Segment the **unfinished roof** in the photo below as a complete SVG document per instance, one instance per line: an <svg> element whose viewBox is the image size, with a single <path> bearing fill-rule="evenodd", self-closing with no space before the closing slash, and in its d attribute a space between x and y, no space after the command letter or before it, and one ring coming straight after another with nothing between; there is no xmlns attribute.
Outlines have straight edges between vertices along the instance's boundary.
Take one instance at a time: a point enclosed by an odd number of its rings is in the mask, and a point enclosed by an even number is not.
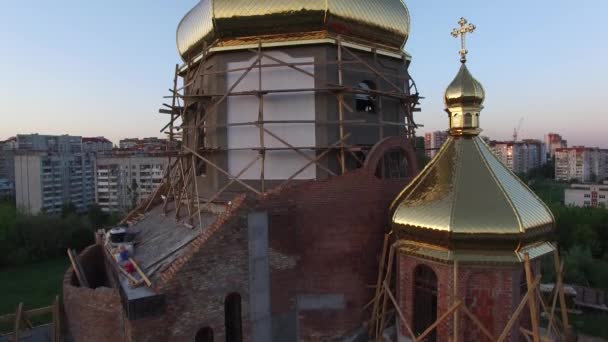
<svg viewBox="0 0 608 342"><path fill-rule="evenodd" d="M202 221L202 225L198 225L198 217L192 230L181 222L177 222L172 215L164 215L162 205L160 205L147 213L143 219L129 228L128 232L135 234L134 258L142 269L149 277L154 282L159 276L161 271L163 270L184 253L189 245L198 237L216 220L218 215L208 212L203 212L201 216ZM217 212L223 210L220 206L216 206ZM174 202L168 203L172 207Z"/></svg>
<svg viewBox="0 0 608 342"><path fill-rule="evenodd" d="M199 53L205 42L209 45L219 41L243 38L256 37L263 41L273 36L298 33L325 32L329 34L362 39L401 50L408 38L410 18L407 8L401 0L275 0L257 1L235 0L201 0L181 21L177 30L177 45L180 55L186 60Z"/></svg>

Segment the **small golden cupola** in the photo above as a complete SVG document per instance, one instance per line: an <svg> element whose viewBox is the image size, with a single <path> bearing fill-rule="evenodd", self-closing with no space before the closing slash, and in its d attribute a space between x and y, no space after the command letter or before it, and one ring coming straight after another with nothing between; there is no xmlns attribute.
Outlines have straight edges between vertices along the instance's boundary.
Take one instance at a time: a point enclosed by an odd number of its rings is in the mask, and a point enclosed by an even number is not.
<svg viewBox="0 0 608 342"><path fill-rule="evenodd" d="M554 247L547 239L554 226L554 219L550 210L534 192L503 164L497 158L480 136L479 118L485 95L482 85L471 75L465 64L467 51L464 45L464 36L476 29L463 18L453 35L462 38L461 67L455 79L448 88L445 95L446 110L450 117L450 135L440 150L421 173L400 193L391 206L392 226L403 247L411 253L436 259L449 260L521 262L525 250L533 258L552 251Z"/></svg>

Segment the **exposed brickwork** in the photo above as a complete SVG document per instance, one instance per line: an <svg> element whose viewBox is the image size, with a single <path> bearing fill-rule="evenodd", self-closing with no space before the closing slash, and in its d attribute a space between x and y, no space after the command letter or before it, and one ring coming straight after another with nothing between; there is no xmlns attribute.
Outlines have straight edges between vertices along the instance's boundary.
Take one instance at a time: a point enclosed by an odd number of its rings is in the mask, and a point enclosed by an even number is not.
<svg viewBox="0 0 608 342"><path fill-rule="evenodd" d="M296 295L310 294L314 295L335 294L345 295L345 309L299 310L298 334L302 340L326 340L341 336L356 329L369 318L369 312L363 311L363 307L372 299L373 291L368 285L373 284L377 276L378 261L384 235L389 229L389 204L409 180L378 180L370 170L375 170L375 165L367 169L362 169L324 181L310 182L291 187L262 200L257 209L269 211L269 223L270 249L290 261L277 268L271 261L271 309L273 315L285 314L296 309Z"/></svg>
<svg viewBox="0 0 608 342"><path fill-rule="evenodd" d="M336 295L344 297L344 308L336 309L298 310L297 315L298 339L302 341L326 340L340 337L359 328L370 316L362 309L372 298L373 290L367 286L375 282L383 238L389 227L389 205L396 195L411 179L381 180L374 175L377 165L369 164L364 168L322 181L300 182L257 199L238 196L229 208L189 246L185 253L168 268L162 271L160 281L154 288L166 296L166 313L160 317L130 321L126 319L118 331L125 332L108 340L118 341L193 341L198 330L204 327L212 328L217 341L224 340L224 300L228 294L240 293L244 340L248 340L250 332L249 313L249 266L247 216L252 210L269 212L269 239L268 260L270 271L271 315L283 315L297 310L297 295ZM99 323L107 324L105 318L88 324L89 331L95 330ZM402 145L386 144L376 152L381 153ZM117 308L121 309L117 291L109 290L116 294ZM115 318L122 321L122 311ZM86 305L97 305L94 300ZM79 300L90 301L84 297Z"/></svg>
<svg viewBox="0 0 608 342"><path fill-rule="evenodd" d="M495 337L499 336L518 305L523 295L519 291L520 280L523 272L523 264L508 266L486 265L487 266L460 265L458 282L459 296L470 310ZM398 300L410 327L414 327L414 271L418 265L423 264L430 267L435 272L438 282L437 296L438 308L438 316L447 311L453 303L453 282L454 278L453 265L426 260L406 255L400 255L398 259ZM460 317L459 341L487 341L480 329L461 312ZM437 335L439 341L447 341L452 335L452 319L448 319L438 326ZM516 341L519 335L516 329L521 325L516 325L508 340ZM519 323L525 326L529 321L529 317L524 310L524 315ZM541 270L539 261L533 261L533 269L535 274ZM403 334L408 330L402 324L400 329Z"/></svg>
<svg viewBox="0 0 608 342"><path fill-rule="evenodd" d="M72 335L76 341L98 342L115 341L125 341L124 330L123 310L119 293L116 289L104 287L98 287L94 289L79 287L73 270L70 266L65 273L63 283L63 300L67 321ZM94 265L100 261L100 245L93 245L84 250L78 258L85 269L92 270ZM105 271L97 269L98 273Z"/></svg>
<svg viewBox="0 0 608 342"><path fill-rule="evenodd" d="M186 253L172 263L170 267L162 272L161 279L161 283L156 286L160 291L172 280L182 267L196 255L204 244L219 230L223 228L224 224L233 217L236 211L240 209L246 197L247 196L243 194L236 197L223 213L221 213L213 224L205 229L205 231L196 239L190 244Z"/></svg>

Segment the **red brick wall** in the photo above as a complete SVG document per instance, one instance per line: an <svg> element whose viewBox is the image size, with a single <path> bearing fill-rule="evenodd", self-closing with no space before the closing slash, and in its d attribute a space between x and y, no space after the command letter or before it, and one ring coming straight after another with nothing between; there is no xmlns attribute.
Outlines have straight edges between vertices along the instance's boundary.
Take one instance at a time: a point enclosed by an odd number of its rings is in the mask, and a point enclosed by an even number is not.
<svg viewBox="0 0 608 342"><path fill-rule="evenodd" d="M79 287L74 273L71 267L65 273L63 284L63 303L69 329L75 341L99 342L114 341L124 341L124 327L123 310L120 297L117 289L102 287L94 289ZM99 263L100 251L100 246L94 245L84 250L78 258L86 271L92 269L91 265Z"/></svg>
<svg viewBox="0 0 608 342"><path fill-rule="evenodd" d="M377 276L379 255L381 251L384 234L389 230L389 204L408 182L408 180L390 181L381 181L364 168L339 177L297 185L263 199L257 209L269 211L269 246L271 250L271 309L273 315L285 314L296 308L296 294L317 295L343 294L345 299L345 309L299 311L298 333L301 340L325 340L341 336L356 329L369 318L369 313L362 308L372 299L373 291L368 285L374 284ZM273 252L276 259L281 259L284 263L273 263Z"/></svg>
<svg viewBox="0 0 608 342"><path fill-rule="evenodd" d="M483 266L463 265L459 266L458 292L460 297L469 309L496 338L500 335L521 300L519 289L520 278L523 271L523 264L510 266L499 266L493 265ZM453 265L440 263L400 254L398 261L398 300L406 318L412 328L414 320L413 304L414 288L414 271L417 265L423 264L432 268L438 279L438 317L449 309L453 302ZM467 341L487 341L480 329L461 312L459 330L460 340ZM448 319L438 326L437 332L439 341L447 341L452 334L452 319ZM520 325L516 325L509 340L516 341L519 335L516 329ZM529 314L524 311L524 318L520 320L521 324L526 324L529 319ZM540 271L540 265L538 261L534 261L533 266L536 273ZM407 334L405 326L400 325L401 334Z"/></svg>
<svg viewBox="0 0 608 342"><path fill-rule="evenodd" d="M220 216L214 224L206 229L204 233L188 247L189 249L167 270L163 272L159 288L166 296L167 309L164 317L144 319L129 322L129 333L133 341L141 342L164 341L193 341L199 329L208 326L213 329L216 341L224 341L224 298L235 291L241 295L241 302L244 338L247 339L249 329L248 322L248 253L247 212L243 195L232 202L232 207Z"/></svg>

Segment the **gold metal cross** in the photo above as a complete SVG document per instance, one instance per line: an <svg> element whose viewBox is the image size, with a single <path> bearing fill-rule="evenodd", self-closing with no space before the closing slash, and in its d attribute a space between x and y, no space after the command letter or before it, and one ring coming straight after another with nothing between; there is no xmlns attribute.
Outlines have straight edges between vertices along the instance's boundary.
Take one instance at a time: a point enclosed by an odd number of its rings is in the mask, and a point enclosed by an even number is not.
<svg viewBox="0 0 608 342"><path fill-rule="evenodd" d="M476 30L476 26L470 23L463 17L458 22L460 26L459 28L455 28L451 33L453 37L458 38L460 37L461 41L461 49L459 52L461 56L461 61L462 63L466 62L466 56L468 52L466 48L466 40L465 38L467 33L472 33Z"/></svg>

